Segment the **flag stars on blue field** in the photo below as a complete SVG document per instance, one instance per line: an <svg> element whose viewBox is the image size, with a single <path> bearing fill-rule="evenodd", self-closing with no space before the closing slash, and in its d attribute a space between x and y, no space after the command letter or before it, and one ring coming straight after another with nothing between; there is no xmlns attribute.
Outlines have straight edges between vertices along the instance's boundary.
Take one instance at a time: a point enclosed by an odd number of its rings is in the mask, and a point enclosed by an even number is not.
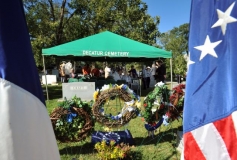
<svg viewBox="0 0 237 160"><path fill-rule="evenodd" d="M218 18L219 18L217 22L210 28L212 28L216 27L221 26L222 31L223 35L225 35L226 29L227 24L230 23L236 22L237 20L236 18L230 16L231 13L235 4L235 2L233 2L225 12L220 11L222 10L217 9Z"/></svg>
<svg viewBox="0 0 237 160"><path fill-rule="evenodd" d="M217 9L218 19L216 23L210 28L212 28L220 26L222 31L223 35L225 35L227 24L230 23L237 22L237 19L231 16L230 15L232 11L235 4L235 2L233 2L228 8L225 12L220 11L222 10ZM223 41L221 40L217 41L212 43L210 40L209 36L207 34L204 45L202 45L194 47L196 49L201 51L200 59L199 59L200 61L208 54L216 58L218 58L218 57L214 49L217 46Z"/></svg>
<svg viewBox="0 0 237 160"><path fill-rule="evenodd" d="M194 47L194 48L199 50L202 51L201 54L199 61L200 59L200 61L208 54L212 55L214 57L218 58L218 57L214 49L214 48L222 42L222 40L221 40L211 43L209 36L207 34L207 37L206 37L204 45Z"/></svg>

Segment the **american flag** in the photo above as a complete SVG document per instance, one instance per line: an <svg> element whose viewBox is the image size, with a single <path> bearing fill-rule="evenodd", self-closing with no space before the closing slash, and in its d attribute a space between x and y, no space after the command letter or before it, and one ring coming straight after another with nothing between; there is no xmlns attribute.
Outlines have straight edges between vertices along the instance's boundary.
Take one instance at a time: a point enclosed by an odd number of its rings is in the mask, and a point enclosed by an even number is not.
<svg viewBox="0 0 237 160"><path fill-rule="evenodd" d="M0 3L0 160L56 160L60 159L57 144L50 120L46 109L38 74L32 52L23 7L22 0L1 0Z"/></svg>
<svg viewBox="0 0 237 160"><path fill-rule="evenodd" d="M184 147L183 158L187 160L205 160L237 160L237 76L237 5L236 0L193 0L191 7L189 46L190 55L189 68L186 84L186 88L184 114Z"/></svg>

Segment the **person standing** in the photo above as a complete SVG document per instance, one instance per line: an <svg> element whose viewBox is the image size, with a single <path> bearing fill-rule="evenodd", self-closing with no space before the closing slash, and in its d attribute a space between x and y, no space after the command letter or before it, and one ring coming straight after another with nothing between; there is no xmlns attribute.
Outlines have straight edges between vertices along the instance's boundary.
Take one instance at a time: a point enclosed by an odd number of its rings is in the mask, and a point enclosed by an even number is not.
<svg viewBox="0 0 237 160"><path fill-rule="evenodd" d="M122 74L123 70L122 72L122 69L119 68L114 72L113 77L115 81L121 80L125 80L123 75Z"/></svg>
<svg viewBox="0 0 237 160"><path fill-rule="evenodd" d="M135 78L139 77L138 76L137 72L133 65L132 64L131 69L132 70L128 71L132 73L132 77Z"/></svg>
<svg viewBox="0 0 237 160"><path fill-rule="evenodd" d="M96 78L100 77L100 72L98 68L94 65L92 67L91 73L92 77L98 77Z"/></svg>
<svg viewBox="0 0 237 160"><path fill-rule="evenodd" d="M165 82L166 74L166 67L162 60L158 60L158 67L156 71L157 73L157 78L158 82L162 81L164 83Z"/></svg>
<svg viewBox="0 0 237 160"><path fill-rule="evenodd" d="M147 72L146 67L147 66L143 65L142 75L143 89L146 90L147 88Z"/></svg>
<svg viewBox="0 0 237 160"><path fill-rule="evenodd" d="M128 84L129 86L130 87L131 87L132 79L132 73L131 72L127 72L129 73L125 74L124 78Z"/></svg>
<svg viewBox="0 0 237 160"><path fill-rule="evenodd" d="M76 75L73 68L72 68L70 73L69 78L76 78Z"/></svg>
<svg viewBox="0 0 237 160"><path fill-rule="evenodd" d="M65 75L66 77L65 70L65 62L63 61L61 65L60 63L59 71L61 79L61 82L64 83L66 78Z"/></svg>
<svg viewBox="0 0 237 160"><path fill-rule="evenodd" d="M150 85L150 83L151 69L149 66L148 66L146 69L146 83L148 89Z"/></svg>
<svg viewBox="0 0 237 160"><path fill-rule="evenodd" d="M72 64L69 60L65 65L65 73L68 78L71 72L72 66Z"/></svg>
<svg viewBox="0 0 237 160"><path fill-rule="evenodd" d="M108 67L108 64L106 64L106 66L104 70L105 76L105 78L108 78L111 74L111 68Z"/></svg>
<svg viewBox="0 0 237 160"><path fill-rule="evenodd" d="M155 63L153 63L150 71L151 71L150 81L150 85L153 86L156 84L156 71L157 67L156 67Z"/></svg>
<svg viewBox="0 0 237 160"><path fill-rule="evenodd" d="M156 70L157 68L155 64L152 64L151 73L151 75L155 78L153 79L157 79L155 77L156 73Z"/></svg>
<svg viewBox="0 0 237 160"><path fill-rule="evenodd" d="M82 71L84 76L89 76L91 71L91 69L89 65L90 64L86 64L83 68Z"/></svg>

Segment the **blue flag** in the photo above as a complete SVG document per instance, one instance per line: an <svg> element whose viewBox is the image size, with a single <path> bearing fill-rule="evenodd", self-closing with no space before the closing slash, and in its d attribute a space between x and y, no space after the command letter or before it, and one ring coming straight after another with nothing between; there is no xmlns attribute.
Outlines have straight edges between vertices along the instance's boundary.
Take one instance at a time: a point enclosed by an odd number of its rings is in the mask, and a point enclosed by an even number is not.
<svg viewBox="0 0 237 160"><path fill-rule="evenodd" d="M189 47L190 54L189 69L187 77L185 98L184 117L184 159L198 159L217 160L237 159L237 89L237 7L236 0L193 0L192 3L190 24Z"/></svg>
<svg viewBox="0 0 237 160"><path fill-rule="evenodd" d="M12 160L16 159L23 160L37 159L42 160L54 160L60 159L56 141L50 120L46 109L38 74L32 51L24 13L22 1L20 0L1 0L0 3L0 118L1 116L0 125L0 160Z"/></svg>

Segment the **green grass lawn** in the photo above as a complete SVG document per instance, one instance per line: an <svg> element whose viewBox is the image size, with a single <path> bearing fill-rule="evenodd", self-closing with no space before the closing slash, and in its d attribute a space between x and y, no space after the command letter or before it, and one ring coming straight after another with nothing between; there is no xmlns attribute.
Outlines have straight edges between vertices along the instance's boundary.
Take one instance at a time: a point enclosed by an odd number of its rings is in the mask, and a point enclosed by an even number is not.
<svg viewBox="0 0 237 160"><path fill-rule="evenodd" d="M172 122L169 126L163 126L163 125L156 130L154 137L148 137L148 132L144 127L144 123L141 116L131 120L129 124L121 128L115 130L123 130L128 129L131 133L135 142L135 146L132 150L132 159L137 160L176 160L180 159L180 153L176 149L177 143L176 138L176 134L178 129L182 128L182 120ZM88 137L85 141L72 143L62 143L58 142L59 151L62 160L72 160L73 158L76 160L94 160L98 159L96 156L96 151L91 143L91 137ZM49 99L46 103L47 109L49 113L56 107L58 103L58 99L62 98L62 85L56 86L48 86L49 95ZM96 122L95 127L95 131L104 131L104 127L97 123ZM154 89L151 88L144 91L142 91L142 95L141 100L147 95L147 93ZM110 102L111 106L118 104L118 102ZM42 87L45 89L45 86ZM45 96L46 99L46 93Z"/></svg>

